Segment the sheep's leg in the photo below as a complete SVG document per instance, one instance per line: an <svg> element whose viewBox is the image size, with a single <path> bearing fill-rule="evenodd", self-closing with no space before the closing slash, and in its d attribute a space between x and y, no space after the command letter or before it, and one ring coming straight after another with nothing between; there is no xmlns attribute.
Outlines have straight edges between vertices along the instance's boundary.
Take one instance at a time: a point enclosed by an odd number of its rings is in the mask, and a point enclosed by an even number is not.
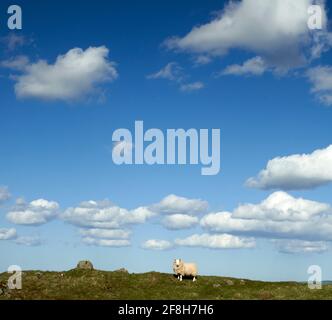
<svg viewBox="0 0 332 320"><path fill-rule="evenodd" d="M180 281L182 281L182 275L180 275Z"/></svg>
<svg viewBox="0 0 332 320"><path fill-rule="evenodd" d="M177 277L178 281L180 279L180 275L178 275Z"/></svg>
<svg viewBox="0 0 332 320"><path fill-rule="evenodd" d="M196 277L194 275L193 280L194 283L196 281Z"/></svg>

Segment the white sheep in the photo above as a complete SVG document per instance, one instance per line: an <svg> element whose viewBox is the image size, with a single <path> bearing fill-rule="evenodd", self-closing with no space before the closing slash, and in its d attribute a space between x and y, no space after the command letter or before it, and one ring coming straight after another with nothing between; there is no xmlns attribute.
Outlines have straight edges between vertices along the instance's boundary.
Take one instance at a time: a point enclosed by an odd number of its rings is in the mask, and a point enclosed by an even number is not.
<svg viewBox="0 0 332 320"><path fill-rule="evenodd" d="M183 276L189 276L193 277L193 281L196 281L197 276L198 272L197 267L195 263L186 263L180 259L175 259L173 263L173 270L179 280L182 281Z"/></svg>

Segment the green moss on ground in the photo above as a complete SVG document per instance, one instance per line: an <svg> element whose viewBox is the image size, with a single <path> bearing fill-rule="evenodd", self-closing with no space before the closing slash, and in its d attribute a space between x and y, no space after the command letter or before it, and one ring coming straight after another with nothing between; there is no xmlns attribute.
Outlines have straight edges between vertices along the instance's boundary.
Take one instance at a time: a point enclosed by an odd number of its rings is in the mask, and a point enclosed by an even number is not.
<svg viewBox="0 0 332 320"><path fill-rule="evenodd" d="M138 274L129 274L124 272L91 270L82 270L75 269L65 272L23 271L22 290L7 290L0 295L0 300L9 299L99 299L107 300L112 299L123 299L127 300L138 299L188 299L199 300L210 299L216 300L231 299L300 299L304 300L311 299L332 299L332 285L324 285L321 290L311 290L304 284L293 282L266 282L211 276L200 276L196 282L186 279L180 283L172 274L153 272ZM3 272L0 276L0 283L6 285L9 274Z"/></svg>

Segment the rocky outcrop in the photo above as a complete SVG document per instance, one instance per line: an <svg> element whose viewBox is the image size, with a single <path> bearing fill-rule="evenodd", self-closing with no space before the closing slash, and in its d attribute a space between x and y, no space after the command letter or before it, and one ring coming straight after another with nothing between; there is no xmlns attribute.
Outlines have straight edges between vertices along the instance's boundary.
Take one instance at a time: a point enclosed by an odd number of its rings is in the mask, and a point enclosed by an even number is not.
<svg viewBox="0 0 332 320"><path fill-rule="evenodd" d="M89 270L93 270L94 268L93 269L93 265L90 261L86 260L81 260L83 261L79 261L76 268L79 269Z"/></svg>

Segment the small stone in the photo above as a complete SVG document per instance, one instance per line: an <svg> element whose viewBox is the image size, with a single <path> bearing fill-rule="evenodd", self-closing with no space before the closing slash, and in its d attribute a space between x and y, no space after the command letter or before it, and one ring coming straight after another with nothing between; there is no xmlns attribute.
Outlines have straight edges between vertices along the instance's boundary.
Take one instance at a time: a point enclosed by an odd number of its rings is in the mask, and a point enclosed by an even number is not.
<svg viewBox="0 0 332 320"><path fill-rule="evenodd" d="M232 280L228 279L225 281L227 285L231 286L235 284L234 283Z"/></svg>
<svg viewBox="0 0 332 320"><path fill-rule="evenodd" d="M217 283L215 284L213 284L214 289L215 288L217 288L221 287L221 284Z"/></svg>
<svg viewBox="0 0 332 320"><path fill-rule="evenodd" d="M116 272L129 273L127 269L123 268L121 268L117 270L114 271Z"/></svg>

